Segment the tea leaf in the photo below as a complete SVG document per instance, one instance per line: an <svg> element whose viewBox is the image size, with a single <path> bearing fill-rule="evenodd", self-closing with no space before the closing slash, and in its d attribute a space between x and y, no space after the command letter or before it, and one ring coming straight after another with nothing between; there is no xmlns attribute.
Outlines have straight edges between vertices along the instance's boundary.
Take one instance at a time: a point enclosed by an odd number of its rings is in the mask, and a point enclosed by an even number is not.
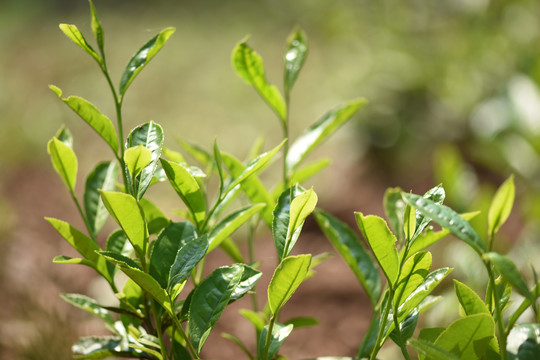
<svg viewBox="0 0 540 360"><path fill-rule="evenodd" d="M188 326L191 342L199 354L208 336L230 300L233 293L240 282L244 268L239 264L231 266L219 268L201 282L194 290L190 304Z"/></svg>
<svg viewBox="0 0 540 360"><path fill-rule="evenodd" d="M404 221L404 230L406 238L409 241L413 240L414 238L416 227L416 212L415 208L409 205L406 208L405 212Z"/></svg>
<svg viewBox="0 0 540 360"><path fill-rule="evenodd" d="M429 341L420 339L410 339L406 342L417 350L419 354L427 356L431 359L444 360L459 360L463 358L458 357L452 353Z"/></svg>
<svg viewBox="0 0 540 360"><path fill-rule="evenodd" d="M100 23L98 19L95 7L92 1L92 0L89 1L90 4L91 14L91 25L93 33L99 48L100 49L102 54L104 53L104 33Z"/></svg>
<svg viewBox="0 0 540 360"><path fill-rule="evenodd" d="M397 345L401 347L406 345L407 340L412 337L416 328L417 322L418 322L419 312L416 307L411 313L409 313L405 319L399 323L399 329L393 329L390 333L390 337Z"/></svg>
<svg viewBox="0 0 540 360"><path fill-rule="evenodd" d="M405 262L402 268L395 286L394 304L394 308L398 308L419 285L425 280L429 272L432 262L432 256L427 250L416 254Z"/></svg>
<svg viewBox="0 0 540 360"><path fill-rule="evenodd" d="M327 113L316 123L309 128L292 143L289 149L286 161L287 167L290 171L294 170L311 151L344 124L351 119L353 115L365 105L367 101L361 98L349 102Z"/></svg>
<svg viewBox="0 0 540 360"><path fill-rule="evenodd" d="M268 302L271 312L274 314L278 313L281 308L289 299L306 277L308 272L311 260L311 254L306 255L290 256L283 259L275 271L268 287Z"/></svg>
<svg viewBox="0 0 540 360"><path fill-rule="evenodd" d="M466 285L454 279L454 283L458 299L466 315L470 315L482 313L490 314L489 310L484 302L473 290Z"/></svg>
<svg viewBox="0 0 540 360"><path fill-rule="evenodd" d="M154 244L150 261L149 272L160 284L164 290L168 286L171 268L175 262L180 249L185 246L198 236L196 228L190 222L176 222L171 223L162 230Z"/></svg>
<svg viewBox="0 0 540 360"><path fill-rule="evenodd" d="M53 258L53 263L64 264L78 264L88 266L94 269L96 269L96 264L93 262L89 260L81 258L73 258L66 256L57 256Z"/></svg>
<svg viewBox="0 0 540 360"><path fill-rule="evenodd" d="M173 163L161 158L162 166L172 186L189 210L197 224L201 224L204 220L206 211L206 205L204 196L197 181L183 165Z"/></svg>
<svg viewBox="0 0 540 360"><path fill-rule="evenodd" d="M305 33L300 28L296 28L287 40L287 47L284 56L284 90L287 97L292 88L303 65L307 55L308 47Z"/></svg>
<svg viewBox="0 0 540 360"><path fill-rule="evenodd" d="M231 334L227 333L222 333L221 336L226 339L230 341L239 347L250 360L253 360L254 358L251 354L249 350L247 348L239 338Z"/></svg>
<svg viewBox="0 0 540 360"><path fill-rule="evenodd" d="M167 289L173 289L175 285L183 282L187 280L191 274L191 272L194 268L205 255L208 249L208 240L205 233L205 235L196 238L189 241L178 250L174 262L170 268L170 271L168 275L168 280Z"/></svg>
<svg viewBox="0 0 540 360"><path fill-rule="evenodd" d="M429 200L438 205L442 205L445 198L445 192L444 188L440 185L439 185L427 191L422 197ZM432 219L421 212L416 210L416 229L414 234L413 239L416 239L425 229L428 226Z"/></svg>
<svg viewBox="0 0 540 360"><path fill-rule="evenodd" d="M171 222L163 212L154 204L147 199L143 198L139 200L139 204L143 211L145 220L146 220L149 234L156 234L158 233Z"/></svg>
<svg viewBox="0 0 540 360"><path fill-rule="evenodd" d="M485 244L476 231L468 222L451 209L441 204L438 204L428 199L418 195L412 194L402 193L403 198L409 205L413 206L421 213L425 216L432 219L442 226L448 229L456 236L467 243L469 245L479 254L485 253L486 249Z"/></svg>
<svg viewBox="0 0 540 360"><path fill-rule="evenodd" d="M305 327L309 327L314 326L319 324L319 322L316 318L312 317L306 317L300 316L302 317L295 317L288 320L284 322L284 325L288 325L291 324L296 328Z"/></svg>
<svg viewBox="0 0 540 360"><path fill-rule="evenodd" d="M127 238L123 230L120 229L112 233L108 238L106 244L106 251L112 252L121 255L125 256L129 256L133 250L133 247ZM107 267L113 279L117 269L112 263L107 262Z"/></svg>
<svg viewBox="0 0 540 360"><path fill-rule="evenodd" d="M61 297L67 302L74 306L84 310L100 318L106 322L111 328L114 328L114 320L109 313L104 307L99 305L95 300L87 296L79 294L62 294Z"/></svg>
<svg viewBox="0 0 540 360"><path fill-rule="evenodd" d="M65 103L87 123L109 146L115 154L118 152L119 145L116 131L110 119L100 112L98 108L88 101L78 96L70 96L66 98L62 98L62 92L57 86L50 85L49 87L54 91L61 100Z"/></svg>
<svg viewBox="0 0 540 360"><path fill-rule="evenodd" d="M530 291L524 279L519 272L517 268L510 258L500 254L494 252L490 252L483 255L483 258L490 261L501 275L505 279L517 289L519 293L528 299L532 303L534 303L536 299Z"/></svg>
<svg viewBox="0 0 540 360"><path fill-rule="evenodd" d="M100 256L95 252L100 250L98 244L93 240L68 223L58 219L47 217L44 219L49 222L56 231L76 250L86 259L90 260L93 264L98 264Z"/></svg>
<svg viewBox="0 0 540 360"><path fill-rule="evenodd" d="M128 194L118 192L106 191L100 191L103 202L109 212L122 229L138 254L140 258L144 258L146 255L147 244L149 235L145 221L143 212L141 208L134 197Z"/></svg>
<svg viewBox="0 0 540 360"><path fill-rule="evenodd" d="M254 325L257 330L257 331L261 331L264 328L265 324L265 319L264 314L247 309L242 309L238 312L253 325Z"/></svg>
<svg viewBox="0 0 540 360"><path fill-rule="evenodd" d="M57 138L52 138L48 143L48 152L50 155L53 166L71 192L73 193L76 184L78 163L76 155L72 149Z"/></svg>
<svg viewBox="0 0 540 360"><path fill-rule="evenodd" d="M141 145L143 146L152 153L151 160L148 165L144 167L136 177L131 174L135 178L132 184L128 184L135 190L134 195L138 201L142 198L153 178L159 162L158 160L161 155L164 139L163 130L160 125L151 121L133 129L130 133L125 144L127 149Z"/></svg>
<svg viewBox="0 0 540 360"><path fill-rule="evenodd" d="M325 168L330 165L331 161L329 158L324 158L319 160L312 164L307 165L299 169L294 171L290 180L290 184L300 184L312 177L321 171ZM284 188L284 184L282 182L277 185L273 192L273 197L276 198L283 192Z"/></svg>
<svg viewBox="0 0 540 360"><path fill-rule="evenodd" d="M278 89L274 86L269 84L266 79L262 58L254 50L250 48L244 40L238 44L233 51L232 56L232 63L233 67L237 73L248 85L252 85L258 93L279 117L284 124L287 114L286 105Z"/></svg>
<svg viewBox="0 0 540 360"><path fill-rule="evenodd" d="M285 339L289 336L292 331L294 326L292 324L286 325L275 323L272 330L272 334L270 338L270 343L268 349L268 353L266 357L264 355L269 328L267 324L262 330L259 337L258 348L258 359L273 359L275 355L276 355Z"/></svg>
<svg viewBox="0 0 540 360"><path fill-rule="evenodd" d="M403 227L404 220L404 216L406 205L403 200L401 196L402 188L388 188L384 194L383 203L385 214L388 219L391 228L396 235L399 241L403 240L404 234L404 225Z"/></svg>
<svg viewBox="0 0 540 360"><path fill-rule="evenodd" d="M515 194L514 178L512 174L499 188L492 201L488 214L488 232L491 236L499 231L500 228L508 218L511 212L514 200Z"/></svg>
<svg viewBox="0 0 540 360"><path fill-rule="evenodd" d="M507 352L509 356L509 359L530 360L534 360L540 358L540 324L524 324L522 325L518 325L511 330L507 339Z"/></svg>
<svg viewBox="0 0 540 360"><path fill-rule="evenodd" d="M209 240L210 244L209 248L209 252L221 245L223 241L254 215L263 209L267 205L263 204L254 204L243 209L239 210L232 214L228 216L217 225L213 228L209 236Z"/></svg>
<svg viewBox="0 0 540 360"><path fill-rule="evenodd" d="M152 159L152 152L142 145L131 147L125 150L124 157L124 162L125 162L132 180L134 180L137 175L149 164Z"/></svg>
<svg viewBox="0 0 540 360"><path fill-rule="evenodd" d="M272 226L272 232L274 243L276 247L277 253L280 259L281 259L289 254L284 254L286 242L289 236L291 236L289 241L294 245L300 233L299 231L289 235L291 202L291 195L294 199L304 191L297 185L296 185L286 190L281 194L273 211L272 212L273 217Z"/></svg>
<svg viewBox="0 0 540 360"><path fill-rule="evenodd" d="M170 36L174 33L175 29L170 27L163 30L145 44L131 59L127 65L121 78L119 89L119 92L122 98L127 90L127 89L138 74L163 47Z"/></svg>
<svg viewBox="0 0 540 360"><path fill-rule="evenodd" d="M262 272L256 270L249 266L241 264L244 268L240 282L236 288L231 296L231 301L237 300L244 296L247 293L252 290L255 285L262 275Z"/></svg>
<svg viewBox="0 0 540 360"><path fill-rule="evenodd" d="M220 246L223 251L235 262L240 263L244 263L246 262L242 253L236 244L229 238L227 238L221 242Z"/></svg>
<svg viewBox="0 0 540 360"><path fill-rule="evenodd" d="M359 347L357 358L368 358L371 354L376 344L378 335L380 328L380 316L378 312L374 312L369 326L367 331Z"/></svg>
<svg viewBox="0 0 540 360"><path fill-rule="evenodd" d="M76 25L70 24L60 24L59 27L62 32L76 44L95 59L102 68L103 62L101 58L95 51L87 42L82 34L79 30Z"/></svg>
<svg viewBox="0 0 540 360"><path fill-rule="evenodd" d="M295 232L303 226L305 220L314 210L318 200L316 193L315 193L312 188L295 197L292 199L290 207L290 218L289 222L287 239L291 238ZM283 256L288 256L294 245L291 240L284 246Z"/></svg>
<svg viewBox="0 0 540 360"><path fill-rule="evenodd" d="M355 213L358 225L365 239L371 248L379 264L390 284L394 287L398 274L399 268L397 251L395 245L396 239L389 229L386 222L381 218L373 215L365 216L359 212Z"/></svg>
<svg viewBox="0 0 540 360"><path fill-rule="evenodd" d="M316 210L314 214L319 225L336 250L338 251L349 266L370 298L372 305L375 306L378 301L381 294L381 281L378 269L375 263L366 251L360 240L350 227L328 214L318 210Z"/></svg>
<svg viewBox="0 0 540 360"><path fill-rule="evenodd" d="M73 137L69 129L64 126L63 126L56 132L55 137L68 146L73 149Z"/></svg>
<svg viewBox="0 0 540 360"><path fill-rule="evenodd" d="M120 337L102 336L104 337L81 337L77 343L73 345L72 350L74 354L74 359L84 360L85 359L103 359L111 357L131 357L136 356L135 352L125 347L124 340Z"/></svg>
<svg viewBox="0 0 540 360"><path fill-rule="evenodd" d="M114 162L104 162L97 165L95 169L88 175L85 185L84 200L84 205L86 216L92 232L94 236L97 235L102 228L108 217L109 213L108 213L100 195L99 190L103 190L110 191L115 189L116 182L119 172L119 166Z"/></svg>

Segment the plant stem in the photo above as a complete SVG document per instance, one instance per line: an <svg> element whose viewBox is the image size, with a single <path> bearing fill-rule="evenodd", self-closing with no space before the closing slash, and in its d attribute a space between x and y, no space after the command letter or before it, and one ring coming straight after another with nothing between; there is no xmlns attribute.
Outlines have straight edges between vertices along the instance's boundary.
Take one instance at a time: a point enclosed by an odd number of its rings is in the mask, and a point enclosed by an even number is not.
<svg viewBox="0 0 540 360"><path fill-rule="evenodd" d="M393 289L390 288L389 291L387 303L382 316L379 331L375 345L369 359L371 360L375 360L377 354L382 346L382 342L384 335L387 320L390 309L392 305L393 295Z"/></svg>
<svg viewBox="0 0 540 360"><path fill-rule="evenodd" d="M155 305L155 301L151 299L151 307L153 316L155 320L156 328L157 335L160 343L161 353L164 357L164 359L167 359L168 353L168 351L163 339L163 334L161 320L161 316L158 314L157 309Z"/></svg>
<svg viewBox="0 0 540 360"><path fill-rule="evenodd" d="M190 341L181 324L176 316L173 312L168 313L171 317L176 328L179 332L182 337L185 340L189 350L192 356L195 360L200 360L199 356L198 355Z"/></svg>
<svg viewBox="0 0 540 360"><path fill-rule="evenodd" d="M287 164L287 160L289 148L289 109L290 99L289 94L287 91L285 95L286 111L286 115L285 120L284 118L282 122L283 136L283 140L287 140L283 147L283 183L284 189L288 189L290 180L289 177L289 170Z"/></svg>
<svg viewBox="0 0 540 360"><path fill-rule="evenodd" d="M497 291L495 291L495 281L493 272L493 268L489 262L485 261L484 264L489 276L490 286L492 290L492 294L494 306L494 314L495 320L497 324L499 336L500 350L501 356L501 360L507 360L506 345L506 334L503 321L502 314L500 307Z"/></svg>
<svg viewBox="0 0 540 360"><path fill-rule="evenodd" d="M262 360L267 360L268 358L269 349L274 325L276 318L276 314L273 314L271 318L270 319L268 330L265 342L265 347L264 351L263 358Z"/></svg>
<svg viewBox="0 0 540 360"><path fill-rule="evenodd" d="M95 241L96 241L96 236L92 230L87 218L84 213L80 204L76 196L72 190L70 190L70 194L77 208L80 215L84 222L86 228L91 238Z"/></svg>

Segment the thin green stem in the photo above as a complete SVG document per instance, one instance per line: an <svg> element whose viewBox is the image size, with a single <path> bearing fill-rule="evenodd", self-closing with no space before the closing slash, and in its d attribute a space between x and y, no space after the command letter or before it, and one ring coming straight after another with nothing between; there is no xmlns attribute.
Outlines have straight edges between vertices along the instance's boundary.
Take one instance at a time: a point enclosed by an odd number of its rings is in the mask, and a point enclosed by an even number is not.
<svg viewBox="0 0 540 360"><path fill-rule="evenodd" d="M371 360L375 360L377 355L379 351L382 346L382 342L384 335L387 320L390 309L392 305L393 297L393 290L389 288L389 294L386 306L384 310L383 315L381 318L381 322L376 342L372 352L369 359Z"/></svg>
<svg viewBox="0 0 540 360"><path fill-rule="evenodd" d="M494 307L494 315L496 323L498 328L501 358L501 360L507 360L506 345L506 334L503 321L501 308L500 307L500 300L498 297L497 291L495 291L495 280L492 267L490 263L485 261L484 264L488 273L492 295L493 301Z"/></svg>
<svg viewBox="0 0 540 360"><path fill-rule="evenodd" d="M269 349L274 325L276 318L276 314L273 314L270 319L267 336L266 336L264 353L263 356L263 360L267 360L268 358Z"/></svg>
<svg viewBox="0 0 540 360"><path fill-rule="evenodd" d="M171 317L176 328L180 334L181 336L185 341L192 356L195 360L200 360L199 356L198 355L190 341L181 324L176 316L173 312L168 312Z"/></svg>
<svg viewBox="0 0 540 360"><path fill-rule="evenodd" d="M168 356L168 350L166 346L163 337L163 335L161 317L158 313L157 310L154 300L151 300L151 308L154 319L155 320L156 328L157 335L160 343L161 354L163 355L166 360Z"/></svg>
<svg viewBox="0 0 540 360"><path fill-rule="evenodd" d="M283 136L283 140L287 139L283 147L283 181L284 189L288 189L290 180L289 175L289 171L287 163L288 152L289 150L289 109L290 99L289 94L287 91L285 95L286 113L286 118L282 122Z"/></svg>
<svg viewBox="0 0 540 360"><path fill-rule="evenodd" d="M91 238L95 241L96 241L96 236L92 230L91 225L90 225L86 216L82 209L82 208L76 196L72 190L70 190L70 194L77 208L80 215L84 222L86 228Z"/></svg>

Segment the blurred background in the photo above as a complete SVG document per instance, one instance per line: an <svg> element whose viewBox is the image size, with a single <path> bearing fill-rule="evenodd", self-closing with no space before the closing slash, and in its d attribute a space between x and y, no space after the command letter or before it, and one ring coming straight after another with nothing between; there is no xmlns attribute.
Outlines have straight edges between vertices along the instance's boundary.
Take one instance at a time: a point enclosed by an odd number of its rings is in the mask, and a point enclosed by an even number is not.
<svg viewBox="0 0 540 360"><path fill-rule="evenodd" d="M125 130L152 119L165 127L166 146L178 150L178 137L209 149L216 138L221 149L244 158L257 137L264 136L267 149L280 141L281 129L272 112L232 70L230 59L232 48L249 33L249 44L263 56L269 82L280 86L282 79L282 56L286 37L297 24L307 32L310 48L308 59L292 93L291 134L293 139L328 110L344 101L363 96L371 102L318 153L334 158L333 165L313 181L322 206L353 223L353 210L382 215L382 196L387 186L398 186L419 194L442 182L447 192L447 203L459 211L485 210L496 187L511 173L516 175L517 201L511 221L505 226L498 250L520 260L525 274L530 274L529 263L538 262L540 201L540 3L536 0L440 0L435 2L387 0L292 1L280 0L246 1L94 0L104 30L109 68L117 82L131 55L160 30L170 25L178 29L165 47L133 84L124 101ZM70 359L70 346L79 335L103 331L77 310L73 311L57 297L59 292L89 292L90 270L51 264L53 256L71 251L46 225L43 216L53 216L72 222L78 222L68 194L50 165L46 143L64 123L73 132L79 163L80 183L97 162L112 157L92 131L47 88L54 83L68 95L83 96L114 119L114 107L107 85L95 62L61 33L58 23L73 23L92 41L88 3L84 0L1 0L0 7L0 288L4 298L0 311L0 359ZM455 266L454 277L467 277L473 266L460 243L449 241L433 252L439 264ZM357 325L350 350L325 355L353 355L366 319ZM474 221L480 232L485 230L485 213ZM342 267L342 260L335 258L331 266ZM483 278L463 279L481 285ZM440 314L427 321L445 321ZM354 297L363 297L359 285Z"/></svg>

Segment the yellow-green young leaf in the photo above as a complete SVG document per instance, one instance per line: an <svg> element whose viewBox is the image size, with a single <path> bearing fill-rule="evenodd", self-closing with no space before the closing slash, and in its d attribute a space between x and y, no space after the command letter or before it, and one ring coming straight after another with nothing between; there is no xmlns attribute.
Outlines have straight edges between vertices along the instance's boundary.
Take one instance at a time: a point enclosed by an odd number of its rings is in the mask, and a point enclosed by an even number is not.
<svg viewBox="0 0 540 360"><path fill-rule="evenodd" d="M263 99L279 117L283 123L287 115L286 105L278 89L274 86L269 84L266 79L262 58L254 50L250 48L244 40L237 45L233 51L232 58L232 64L237 73L247 84L252 85Z"/></svg>
<svg viewBox="0 0 540 360"><path fill-rule="evenodd" d="M488 232L492 235L498 232L501 227L507 219L511 212L515 195L514 178L512 174L498 189L494 197L488 212Z"/></svg>
<svg viewBox="0 0 540 360"><path fill-rule="evenodd" d="M170 27L163 30L145 44L131 59L125 69L120 82L119 93L123 97L127 89L138 74L164 46L169 37L175 32L174 28Z"/></svg>
<svg viewBox="0 0 540 360"><path fill-rule="evenodd" d="M116 131L110 119L100 112L98 108L88 101L78 96L70 96L66 98L62 98L62 90L52 84L48 87L65 103L87 123L110 147L115 154L118 152L118 143Z"/></svg>
<svg viewBox="0 0 540 360"><path fill-rule="evenodd" d="M292 200L290 208L290 218L288 232L292 235L300 225L301 226L307 217L307 216L311 214L315 208L318 200L317 196L312 187L311 189L297 196Z"/></svg>
<svg viewBox="0 0 540 360"><path fill-rule="evenodd" d="M48 152L50 155L53 166L71 192L75 189L78 165L77 158L73 150L57 138L52 138L48 144Z"/></svg>
<svg viewBox="0 0 540 360"><path fill-rule="evenodd" d="M133 180L141 171L145 167L151 162L152 158L152 152L142 145L138 145L138 146L127 148L124 154L124 160L128 169L130 175Z"/></svg>
<svg viewBox="0 0 540 360"><path fill-rule="evenodd" d="M313 163L305 166L301 168L294 171L290 180L290 184L300 184L312 177L327 167L331 164L331 158L323 158ZM284 191L284 184L280 183L274 190L272 194L274 198L278 198L280 194Z"/></svg>
<svg viewBox="0 0 540 360"><path fill-rule="evenodd" d="M429 273L432 262L432 258L431 253L427 251L423 251L416 254L405 262L402 268L395 286L394 304L394 308L398 308L409 295L421 285Z"/></svg>
<svg viewBox="0 0 540 360"><path fill-rule="evenodd" d="M404 230L406 237L408 241L411 241L415 233L416 227L416 212L415 208L409 205L407 205L404 218Z"/></svg>
<svg viewBox="0 0 540 360"><path fill-rule="evenodd" d="M275 271L268 287L268 301L270 309L273 314L276 314L290 298L299 286L305 279L308 273L311 261L311 257L310 253L305 255L291 256L284 258Z"/></svg>
<svg viewBox="0 0 540 360"><path fill-rule="evenodd" d="M261 332L259 336L259 340L257 352L258 354L258 359L274 359L281 346L285 339L289 336L293 329L294 325L290 324L286 325L275 323L267 346L266 341L268 336L269 326L270 325L266 325ZM268 353L265 355L265 351L268 347Z"/></svg>
<svg viewBox="0 0 540 360"><path fill-rule="evenodd" d="M163 147L162 152L169 160L177 163L181 163L185 162L185 160L182 154L166 147Z"/></svg>
<svg viewBox="0 0 540 360"><path fill-rule="evenodd" d="M355 213L358 225L365 239L371 248L388 281L391 285L395 284L397 278L399 267L397 250L395 246L396 240L395 236L392 234L387 224L382 218L372 215L364 216L361 212Z"/></svg>
<svg viewBox="0 0 540 360"><path fill-rule="evenodd" d="M431 342L426 340L420 339L410 339L406 342L418 352L420 356L426 356L430 359L445 360L460 360L461 358L456 356L451 352L438 346Z"/></svg>
<svg viewBox="0 0 540 360"><path fill-rule="evenodd" d="M478 295L470 288L466 285L454 279L454 283L457 297L466 315L470 315L482 313L490 314L490 312L486 305Z"/></svg>
<svg viewBox="0 0 540 360"><path fill-rule="evenodd" d="M71 24L60 24L59 27L63 33L75 43L79 46L96 60L100 66L104 66L101 58L93 49L87 42L82 34L75 25Z"/></svg>
<svg viewBox="0 0 540 360"><path fill-rule="evenodd" d="M103 202L109 212L125 233L140 257L142 258L146 256L148 237L149 236L143 212L141 208L134 197L128 194L118 192L106 191L101 191L101 194Z"/></svg>
<svg viewBox="0 0 540 360"><path fill-rule="evenodd" d="M94 4L93 4L92 0L89 0L91 11L91 25L93 33L99 48L100 48L102 55L104 51L104 33L100 23L98 19Z"/></svg>

